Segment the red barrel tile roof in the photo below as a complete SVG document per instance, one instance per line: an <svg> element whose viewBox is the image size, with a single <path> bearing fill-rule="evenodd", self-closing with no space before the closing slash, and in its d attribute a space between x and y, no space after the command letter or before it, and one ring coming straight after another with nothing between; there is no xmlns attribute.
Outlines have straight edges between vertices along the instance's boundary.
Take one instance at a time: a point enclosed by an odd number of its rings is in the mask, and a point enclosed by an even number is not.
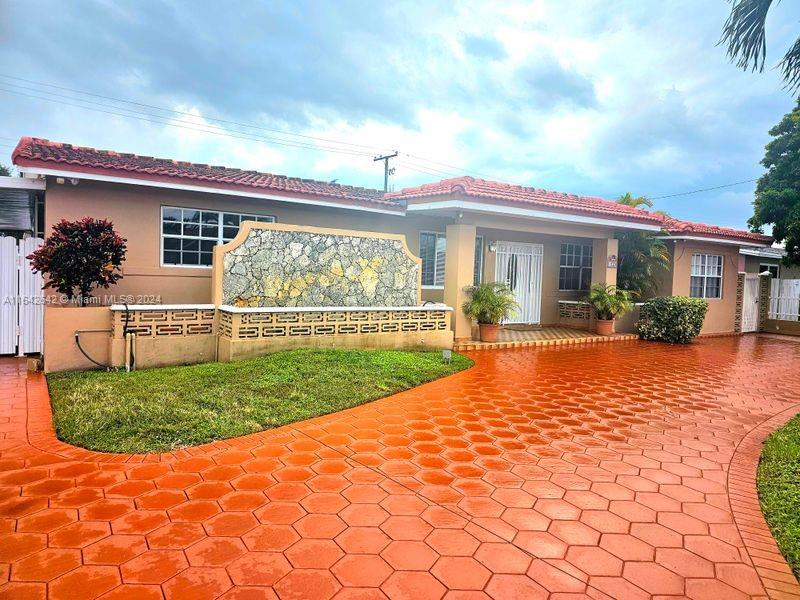
<svg viewBox="0 0 800 600"><path fill-rule="evenodd" d="M407 200L452 195L465 196L508 205L523 205L572 214L589 214L616 219L660 225L671 234L699 236L770 244L772 240L769 236L728 228L685 221L596 197L575 195L465 176L440 181L389 193L377 190L247 170L144 156L72 145L40 138L22 137L11 155L15 165L48 168L161 182L255 192L270 192L298 196L315 196L341 203L404 212Z"/></svg>
<svg viewBox="0 0 800 600"><path fill-rule="evenodd" d="M655 225L661 224L661 217L647 211L596 197L575 195L500 182L464 176L406 189L387 194L387 198L398 200L408 200L449 195L457 195L497 202L524 205L551 210L575 213L584 213L625 220L649 223Z"/></svg>
<svg viewBox="0 0 800 600"><path fill-rule="evenodd" d="M403 204L385 199L382 191L262 172L172 160L72 145L39 138L22 137L11 155L15 165L23 166L49 168L181 184L243 190L264 193L278 193L312 195L348 204L356 204L368 207L402 211Z"/></svg>
<svg viewBox="0 0 800 600"><path fill-rule="evenodd" d="M771 244L773 240L772 237L757 233L712 225L681 220L665 215L663 218L663 226L666 231L673 235L683 235L747 241L756 243Z"/></svg>

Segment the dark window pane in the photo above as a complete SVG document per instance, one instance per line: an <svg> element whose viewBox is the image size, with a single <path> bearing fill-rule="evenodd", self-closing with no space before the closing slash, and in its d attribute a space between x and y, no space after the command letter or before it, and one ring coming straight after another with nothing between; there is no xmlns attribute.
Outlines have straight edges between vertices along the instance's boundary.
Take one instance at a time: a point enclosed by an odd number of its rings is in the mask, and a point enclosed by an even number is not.
<svg viewBox="0 0 800 600"><path fill-rule="evenodd" d="M214 256L210 253L204 252L200 254L201 260L201 264L204 265L211 265L212 263L212 256Z"/></svg>
<svg viewBox="0 0 800 600"><path fill-rule="evenodd" d="M163 221L171 221L176 222L181 221L181 209L169 208L163 208Z"/></svg>
<svg viewBox="0 0 800 600"><path fill-rule="evenodd" d="M205 225L202 228L202 235L205 237L212 237L216 238L218 235L218 225L213 225L209 226Z"/></svg>
<svg viewBox="0 0 800 600"><path fill-rule="evenodd" d="M183 221L186 222L199 223L200 219L200 211L196 210L191 210L183 209Z"/></svg>
<svg viewBox="0 0 800 600"><path fill-rule="evenodd" d="M224 213L223 218L223 225L230 225L238 227L239 223L239 215L231 213Z"/></svg>
<svg viewBox="0 0 800 600"><path fill-rule="evenodd" d="M183 235L188 236L195 236L195 237L199 236L200 230L200 226L191 224L183 224Z"/></svg>
<svg viewBox="0 0 800 600"><path fill-rule="evenodd" d="M174 238L164 238L164 248L167 250L180 250L180 239Z"/></svg>
<svg viewBox="0 0 800 600"><path fill-rule="evenodd" d="M690 280L690 297L697 298L703 298L703 278L696 276L692 276Z"/></svg>
<svg viewBox="0 0 800 600"><path fill-rule="evenodd" d="M202 212L202 222L205 224L217 224L219 221L219 213L215 212Z"/></svg>
<svg viewBox="0 0 800 600"><path fill-rule="evenodd" d="M182 252L182 260L184 265L199 265L199 252Z"/></svg>
<svg viewBox="0 0 800 600"><path fill-rule="evenodd" d="M275 218L271 216L259 216L258 219L259 222L274 222Z"/></svg>
<svg viewBox="0 0 800 600"><path fill-rule="evenodd" d="M581 271L581 281L580 290L584 291L588 291L591 286L591 274L592 276L591 269L582 268Z"/></svg>
<svg viewBox="0 0 800 600"><path fill-rule="evenodd" d="M180 253L176 251L165 251L163 260L164 264L180 264Z"/></svg>
<svg viewBox="0 0 800 600"><path fill-rule="evenodd" d="M473 285L477 285L481 283L482 277L483 255L483 238L476 235L474 260L473 281Z"/></svg>
<svg viewBox="0 0 800 600"><path fill-rule="evenodd" d="M721 278L715 277L709 277L706 281L706 298L720 298L721 294Z"/></svg>
<svg viewBox="0 0 800 600"><path fill-rule="evenodd" d="M202 251L209 252L213 251L214 246L218 243L216 241L204 240L203 240L200 247Z"/></svg>
<svg viewBox="0 0 800 600"><path fill-rule="evenodd" d="M199 240L193 239L183 239L182 242L182 251L199 251Z"/></svg>
<svg viewBox="0 0 800 600"><path fill-rule="evenodd" d="M223 238L227 240L233 239L238 231L238 227L224 227L223 230Z"/></svg>
<svg viewBox="0 0 800 600"><path fill-rule="evenodd" d="M163 233L166 234L180 235L181 231L181 223L164 222L162 228Z"/></svg>
<svg viewBox="0 0 800 600"><path fill-rule="evenodd" d="M420 233L420 256L422 263L422 284L427 286L434 285L435 267L435 236L427 233Z"/></svg>

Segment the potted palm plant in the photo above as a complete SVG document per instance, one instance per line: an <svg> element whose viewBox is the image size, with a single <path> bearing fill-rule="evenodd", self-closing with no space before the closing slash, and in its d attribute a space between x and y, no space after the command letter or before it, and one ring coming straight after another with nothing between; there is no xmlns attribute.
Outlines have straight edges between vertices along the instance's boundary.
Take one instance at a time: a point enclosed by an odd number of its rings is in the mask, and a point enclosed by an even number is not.
<svg viewBox="0 0 800 600"><path fill-rule="evenodd" d="M614 334L614 321L616 317L633 309L633 303L630 292L620 289L613 285L598 284L592 286L585 301L589 303L596 316L596 332L600 335L609 336Z"/></svg>
<svg viewBox="0 0 800 600"><path fill-rule="evenodd" d="M484 342L497 342L500 323L514 315L519 307L510 288L504 283L495 282L493 283L483 283L470 287L467 292L471 298L463 304L463 310L466 316L478 323L480 332L480 340Z"/></svg>

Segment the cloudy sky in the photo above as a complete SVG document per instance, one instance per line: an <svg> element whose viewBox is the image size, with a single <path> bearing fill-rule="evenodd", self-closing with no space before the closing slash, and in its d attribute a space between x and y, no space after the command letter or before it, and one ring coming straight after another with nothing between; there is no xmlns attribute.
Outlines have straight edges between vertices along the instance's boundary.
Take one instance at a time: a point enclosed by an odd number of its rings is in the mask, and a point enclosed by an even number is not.
<svg viewBox="0 0 800 600"><path fill-rule="evenodd" d="M743 73L728 63L717 42L730 5L723 0L540 0L529 2L305 2L108 0L84 1L0 0L0 163L9 163L11 148L20 135L29 135L96 147L376 187L382 186L382 167L371 159L377 152L399 150L391 186L399 188L456 175L471 174L551 189L613 198L625 192L656 197L757 178L768 130L795 102L772 69L762 74ZM657 207L684 218L742 227L750 214L753 183L703 193L656 200ZM800 30L800 7L786 1L773 8L768 29L768 65L773 66Z"/></svg>

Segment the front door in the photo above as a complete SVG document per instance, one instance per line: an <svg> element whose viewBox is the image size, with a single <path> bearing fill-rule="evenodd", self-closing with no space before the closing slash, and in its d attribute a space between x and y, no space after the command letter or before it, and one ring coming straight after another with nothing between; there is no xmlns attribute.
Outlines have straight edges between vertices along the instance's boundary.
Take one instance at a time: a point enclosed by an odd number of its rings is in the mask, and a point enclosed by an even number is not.
<svg viewBox="0 0 800 600"><path fill-rule="evenodd" d="M741 328L743 333L750 332L754 332L758 330L758 302L760 282L759 275L754 275L746 274L744 283Z"/></svg>
<svg viewBox="0 0 800 600"><path fill-rule="evenodd" d="M531 244L511 242L497 242L495 273L495 279L508 285L512 291L519 306L518 313L505 323L540 324L543 246L539 244Z"/></svg>

